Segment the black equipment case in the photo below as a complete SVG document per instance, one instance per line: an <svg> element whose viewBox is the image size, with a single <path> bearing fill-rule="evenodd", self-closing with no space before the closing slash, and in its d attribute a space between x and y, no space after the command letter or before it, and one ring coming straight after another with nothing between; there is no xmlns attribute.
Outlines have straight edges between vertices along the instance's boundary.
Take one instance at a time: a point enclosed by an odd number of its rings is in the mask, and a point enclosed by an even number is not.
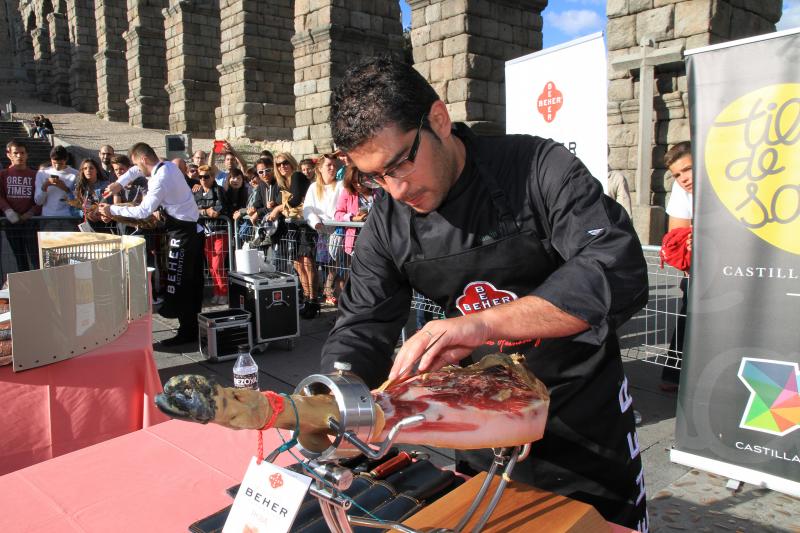
<svg viewBox="0 0 800 533"><path fill-rule="evenodd" d="M242 309L250 313L253 327L253 341L259 344L281 339L292 339L299 336L298 285L296 276L277 272L264 272L249 274L229 272L229 304L232 309Z"/></svg>
<svg viewBox="0 0 800 533"><path fill-rule="evenodd" d="M238 354L238 346L245 345L252 348L253 342L251 316L249 312L239 309L225 309L198 314L199 336L199 346L201 355L213 362L223 361L236 358Z"/></svg>

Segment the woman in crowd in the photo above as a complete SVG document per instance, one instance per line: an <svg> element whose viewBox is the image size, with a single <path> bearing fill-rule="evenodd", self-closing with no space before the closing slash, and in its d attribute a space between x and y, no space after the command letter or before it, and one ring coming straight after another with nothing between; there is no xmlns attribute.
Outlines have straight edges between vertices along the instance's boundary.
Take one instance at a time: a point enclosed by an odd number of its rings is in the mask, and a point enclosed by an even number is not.
<svg viewBox="0 0 800 533"><path fill-rule="evenodd" d="M87 158L82 161L79 167L77 177L75 181L75 189L74 193L75 197L81 203L80 216L87 220L95 231L106 232L110 232L115 225L112 223L103 223L100 219L99 214L93 211L86 211L90 206L100 203L109 203L103 197L103 192L110 182L101 178L102 174L99 163L93 159Z"/></svg>
<svg viewBox="0 0 800 533"><path fill-rule="evenodd" d="M245 176L241 169L237 168L233 168L229 171L228 182L228 186L224 191L223 195L224 213L232 215L236 212L247 207L248 199L248 190L245 184Z"/></svg>
<svg viewBox="0 0 800 533"><path fill-rule="evenodd" d="M341 182L335 180L338 160L331 154L324 154L317 161L315 172L315 182L308 188L303 205L303 216L309 226L315 229L317 233L316 260L319 265L328 265L324 291L328 303L335 303L334 286L336 275L336 258L329 253L328 242L334 228L325 226L322 222L333 222L337 203L342 190ZM306 307L306 318L312 318L316 315L317 310L313 307ZM310 283L316 285L313 275Z"/></svg>
<svg viewBox="0 0 800 533"><path fill-rule="evenodd" d="M338 221L364 222L373 204L373 189L364 185L360 171L355 167L347 167L343 184L343 191L339 198L334 217ZM352 255L357 233L357 228L347 228L344 241L344 250L348 255Z"/></svg>
<svg viewBox="0 0 800 533"><path fill-rule="evenodd" d="M298 171L297 162L291 154L282 151L274 156L274 174L281 192L281 203L273 208L268 215L268 220L275 220L280 216L285 217L287 222L287 233L286 237L287 245L281 252L286 254L287 259L292 259L295 270L298 274L303 292L304 301L301 308L302 315L312 317L319 313L319 305L316 301L317 291L314 282L315 266L313 256L315 249L315 232L300 222L302 217L303 201L309 186L309 182L305 175Z"/></svg>
<svg viewBox="0 0 800 533"><path fill-rule="evenodd" d="M211 279L213 283L213 295L211 301L212 305L221 305L227 303L228 290L225 263L228 246L227 226L225 221L218 220L224 209L224 197L225 193L222 188L216 184L213 172L213 167L204 164L198 168L198 173L201 183L201 189L193 194L199 209L201 220L206 229L205 253ZM242 176L239 170L240 183Z"/></svg>

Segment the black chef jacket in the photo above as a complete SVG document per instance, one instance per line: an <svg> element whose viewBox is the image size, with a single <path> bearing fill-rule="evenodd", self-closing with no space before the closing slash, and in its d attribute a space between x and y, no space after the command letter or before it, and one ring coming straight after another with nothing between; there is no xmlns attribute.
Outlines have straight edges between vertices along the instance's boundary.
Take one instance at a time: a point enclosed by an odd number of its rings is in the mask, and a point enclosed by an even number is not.
<svg viewBox="0 0 800 533"><path fill-rule="evenodd" d="M504 236L488 188L479 175L491 175L502 190L520 229L534 231L557 266L545 281L527 293L543 298L566 312L586 321L591 328L573 337L573 342L600 345L623 323L648 301L647 271L640 244L625 209L608 197L580 160L559 143L537 137L518 135L478 138L463 124L454 124L454 132L467 147L465 168L437 210L422 216L387 194L376 200L365 225L357 239L350 277L339 301L340 314L322 351L322 371L332 371L334 361L351 362L352 370L374 388L387 378L397 338L409 315L412 288L403 269L407 261L438 257L479 246Z"/></svg>

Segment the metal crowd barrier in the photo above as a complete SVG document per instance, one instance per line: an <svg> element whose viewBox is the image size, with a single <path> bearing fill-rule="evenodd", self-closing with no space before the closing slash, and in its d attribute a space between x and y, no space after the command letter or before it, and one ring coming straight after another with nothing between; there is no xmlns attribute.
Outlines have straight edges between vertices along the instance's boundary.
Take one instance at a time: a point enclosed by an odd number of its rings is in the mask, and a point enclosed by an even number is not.
<svg viewBox="0 0 800 533"><path fill-rule="evenodd" d="M675 348L683 345L679 341L684 329L678 326L679 321L686 320L681 298L688 289L688 276L669 265L660 266L659 246L642 246L648 268L649 298L647 305L618 330L624 359L643 361L662 366L680 368L681 350ZM345 248L345 235L336 234L351 228L355 228L354 245L357 241L359 229L364 223L342 222L327 222L326 232L314 233L314 256L317 272L318 294L325 295L325 282L332 277L343 284L349 276L352 257ZM293 264L298 257L297 233L299 229L290 230L276 242L262 238L258 225L254 227L243 223L241 217L235 224L236 248L241 248L245 242L252 243L255 238L256 247L272 249L273 264L278 271L296 275ZM411 309L418 317L418 324L434 319L444 318L443 310L434 302L415 291L412 296ZM304 221L294 221L299 227L303 227Z"/></svg>
<svg viewBox="0 0 800 533"><path fill-rule="evenodd" d="M666 264L661 267L659 246L642 246L647 264L649 288L649 299L647 305L618 330L623 358L651 363L656 365L679 369L681 365L683 326L686 317L684 304L689 288L689 278L687 274Z"/></svg>

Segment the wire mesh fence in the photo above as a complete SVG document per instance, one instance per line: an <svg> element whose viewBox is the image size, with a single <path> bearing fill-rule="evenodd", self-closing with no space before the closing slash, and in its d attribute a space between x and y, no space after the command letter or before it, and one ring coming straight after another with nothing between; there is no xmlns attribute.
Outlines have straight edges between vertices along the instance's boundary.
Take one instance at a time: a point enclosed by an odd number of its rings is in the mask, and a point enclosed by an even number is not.
<svg viewBox="0 0 800 533"><path fill-rule="evenodd" d="M620 328L619 333L623 357L627 359L643 361L661 366L679 369L681 364L686 307L689 285L689 275L666 264L662 268L659 255L660 246L642 246L647 263L649 288L649 298L645 307Z"/></svg>

